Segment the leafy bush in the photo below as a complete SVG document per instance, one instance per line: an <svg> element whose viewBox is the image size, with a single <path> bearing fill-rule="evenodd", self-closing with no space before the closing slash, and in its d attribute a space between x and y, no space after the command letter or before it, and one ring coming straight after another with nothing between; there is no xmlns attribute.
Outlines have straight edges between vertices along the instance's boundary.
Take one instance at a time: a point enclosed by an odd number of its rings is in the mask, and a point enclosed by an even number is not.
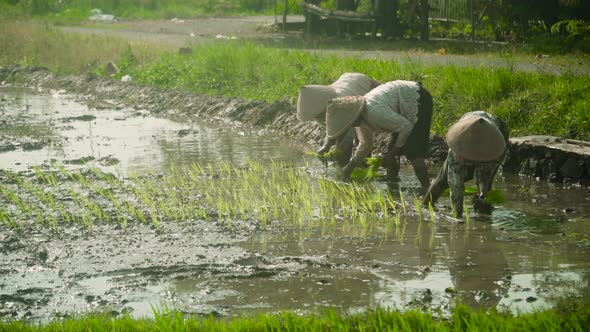
<svg viewBox="0 0 590 332"><path fill-rule="evenodd" d="M565 36L566 42L573 44L573 46L585 52L590 52L590 22L586 22L582 20L565 20L558 22L551 27L551 31L554 35Z"/></svg>

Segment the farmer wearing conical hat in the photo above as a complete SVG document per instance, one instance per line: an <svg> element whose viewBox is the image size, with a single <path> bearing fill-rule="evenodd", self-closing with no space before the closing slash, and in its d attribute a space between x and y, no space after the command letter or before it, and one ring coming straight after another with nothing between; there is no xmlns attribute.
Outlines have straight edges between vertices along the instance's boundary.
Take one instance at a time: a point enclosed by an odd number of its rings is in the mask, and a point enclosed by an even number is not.
<svg viewBox="0 0 590 332"><path fill-rule="evenodd" d="M343 73L339 79L330 85L307 85L302 87L299 94L297 106L297 118L301 121L309 121L314 120L323 125L325 124L325 112L329 101L334 98L346 96L354 96L363 95L380 85L380 83L361 73ZM346 134L341 137L337 143L336 147L341 153L337 160L340 165L345 165L349 160L352 153L355 130L349 130ZM319 151L320 156L329 150L327 149L323 151Z"/></svg>
<svg viewBox="0 0 590 332"><path fill-rule="evenodd" d="M431 95L420 82L397 80L382 84L362 97L333 99L327 110L326 117L327 145L331 144L352 127L355 127L359 142L355 153L348 164L342 169L344 179L348 180L354 168L363 164L373 148L373 136L375 132L384 131L390 133L384 160L387 171L387 181L394 182L398 181L399 165L399 156L404 155L411 163L424 192L428 188L429 180L425 163L429 147L429 138L433 106Z"/></svg>
<svg viewBox="0 0 590 332"><path fill-rule="evenodd" d="M507 152L509 135L504 121L500 118L483 111L465 113L448 131L446 138L449 149L448 155L436 178L432 183L423 200L424 204L434 203L446 189L450 187L450 196L455 216L460 219L463 213L464 183L470 180L475 176L478 192L474 203L485 204L485 196L491 190L494 177Z"/></svg>

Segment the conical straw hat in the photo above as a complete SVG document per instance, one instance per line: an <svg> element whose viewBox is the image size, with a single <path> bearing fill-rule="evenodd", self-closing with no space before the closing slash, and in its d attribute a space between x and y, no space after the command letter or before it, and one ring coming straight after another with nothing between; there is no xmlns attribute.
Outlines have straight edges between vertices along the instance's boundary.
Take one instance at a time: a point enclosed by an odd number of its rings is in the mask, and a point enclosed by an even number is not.
<svg viewBox="0 0 590 332"><path fill-rule="evenodd" d="M366 104L365 100L363 96L346 96L332 99L328 105L326 113L326 132L328 139L337 138L348 130L354 123L360 115Z"/></svg>
<svg viewBox="0 0 590 332"><path fill-rule="evenodd" d="M498 127L493 124L488 120L479 116L471 116L461 119L450 128L447 134L447 143L450 149L463 159L474 161L491 161L499 159L504 154L506 147L505 139Z"/></svg>
<svg viewBox="0 0 590 332"><path fill-rule="evenodd" d="M324 112L330 100L335 97L336 93L335 89L331 86L317 85L306 85L301 88L300 91L297 104L297 118L301 121L309 121L313 119Z"/></svg>

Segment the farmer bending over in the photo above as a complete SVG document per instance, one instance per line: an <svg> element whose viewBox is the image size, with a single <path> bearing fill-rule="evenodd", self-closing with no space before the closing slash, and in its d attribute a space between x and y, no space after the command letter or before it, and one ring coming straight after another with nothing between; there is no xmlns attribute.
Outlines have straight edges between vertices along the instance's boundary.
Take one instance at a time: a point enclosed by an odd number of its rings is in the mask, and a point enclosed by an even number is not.
<svg viewBox="0 0 590 332"><path fill-rule="evenodd" d="M325 112L329 101L334 98L346 96L362 96L376 87L379 86L379 82L363 74L357 73L344 73L340 78L329 86L321 85L307 85L302 87L299 94L297 106L297 116L300 121L307 121L314 120L323 125L325 124ZM355 130L350 130L337 141L337 148L340 153L337 161L339 165L344 166L349 160L353 149L355 134Z"/></svg>
<svg viewBox="0 0 590 332"><path fill-rule="evenodd" d="M424 193L428 187L429 181L425 160L427 156L429 147L429 137L433 107L432 96L420 82L397 80L382 84L362 97L344 98L333 99L327 109L326 120L327 136L326 143L319 152L325 151L352 127L356 127L359 144L355 153L348 164L342 169L344 180L348 180L354 168L363 164L373 148L373 132L384 131L391 133L387 143L387 150L383 160L387 171L387 181L397 183L399 170L399 157L404 154L411 163Z"/></svg>
<svg viewBox="0 0 590 332"><path fill-rule="evenodd" d="M438 174L423 199L423 204L435 203L445 190L450 187L450 196L455 216L460 219L463 213L464 183L475 177L479 194L475 197L474 203L482 208L491 208L485 202L486 195L492 188L492 183L496 173L503 160L507 151L509 135L504 121L500 118L483 111L477 111L464 114L459 121L450 128L446 138L449 149L448 155Z"/></svg>

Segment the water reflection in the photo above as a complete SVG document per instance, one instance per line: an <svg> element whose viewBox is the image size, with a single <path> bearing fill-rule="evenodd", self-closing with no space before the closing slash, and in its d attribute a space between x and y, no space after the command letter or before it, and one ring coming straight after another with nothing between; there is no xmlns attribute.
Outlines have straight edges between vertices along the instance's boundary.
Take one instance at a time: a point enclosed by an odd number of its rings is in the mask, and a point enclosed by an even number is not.
<svg viewBox="0 0 590 332"><path fill-rule="evenodd" d="M302 148L292 141L261 135L256 131L245 129L238 131L228 128L217 128L178 117L175 121L149 116L140 111L125 109L115 105L109 108L93 109L76 97L59 92L39 94L27 89L0 87L0 110L3 120L0 130L0 168L16 170L21 170L54 161L74 167L86 160L102 169L123 171L143 169L167 171L170 165L216 162L222 160L239 165L245 164L247 160L274 160L301 163L303 158ZM26 148L34 143L37 148Z"/></svg>
<svg viewBox="0 0 590 332"><path fill-rule="evenodd" d="M460 300L476 308L503 306L520 311L557 305L562 294L588 298L590 274L590 199L587 189L566 187L503 173L493 185L506 196L506 203L497 206L490 216L480 216L470 213L470 222L462 224L447 218L440 218L434 223L429 221L428 212L424 212L424 221L412 216L397 225L392 221L376 220L367 227L351 223L347 218L315 228L308 227L256 233L242 246L252 253L251 260L234 263L244 270L242 274L231 271L224 275L197 275L172 281L158 289L173 288L182 309L199 312L222 308L235 310L268 309L293 309L312 310L317 306L337 306L353 311L374 306L403 308L446 306ZM37 94L22 89L0 88L0 169L21 170L56 160L73 168L83 156L104 169L153 169L166 172L170 164L224 161L239 165L250 159L290 161L299 166L305 163L303 149L292 142L245 130L239 131L213 127L183 119L172 120L155 118L134 110L112 108L96 110L61 93ZM400 187L410 206L420 187L410 167L404 165ZM450 215L449 198L442 197L437 205L436 215ZM315 174L335 176L333 167L325 171L315 160L311 167ZM368 186L376 190L388 190L384 184L377 182Z"/></svg>
<svg viewBox="0 0 590 332"><path fill-rule="evenodd" d="M446 306L460 301L475 308L507 307L515 311L527 311L556 305L556 295L569 293L588 294L589 248L574 247L570 244L550 245L564 236L557 234L535 234L521 231L503 230L488 222L473 221L469 225L444 223L435 224L410 219L407 224L383 230L386 234L378 235L374 233L364 237L350 237L350 230L336 229L329 235L320 231L308 233L302 240L295 231L289 235L254 237L247 248L271 257L323 257L330 268L321 272L304 265L299 267L297 276L284 276L302 283L300 275L314 274L316 278L308 281L308 287L314 290L317 280L334 278L357 281L347 283L345 287L347 293L355 294L355 306L376 306L402 308ZM251 282L235 281L218 286L243 291ZM323 299L336 305L340 303L340 293L336 293Z"/></svg>

